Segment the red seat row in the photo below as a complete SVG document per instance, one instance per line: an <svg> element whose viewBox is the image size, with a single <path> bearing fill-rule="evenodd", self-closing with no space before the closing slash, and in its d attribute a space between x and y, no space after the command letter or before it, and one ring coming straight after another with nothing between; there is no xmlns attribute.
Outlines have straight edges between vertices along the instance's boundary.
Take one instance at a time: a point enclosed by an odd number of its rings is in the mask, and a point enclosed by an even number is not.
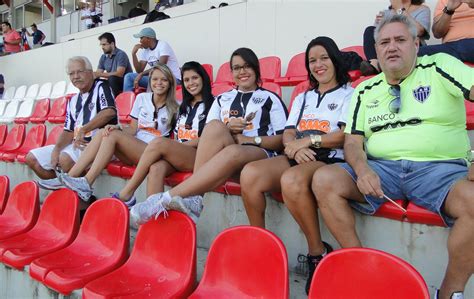
<svg viewBox="0 0 474 299"><path fill-rule="evenodd" d="M18 117L13 120L17 124L25 124L29 122L37 124L43 123L47 121L51 123L61 124L65 122L66 114L67 103L71 96L72 95L68 95L55 99L51 107L50 108L51 99L44 99L35 101L35 105L31 116L27 117Z"/></svg>

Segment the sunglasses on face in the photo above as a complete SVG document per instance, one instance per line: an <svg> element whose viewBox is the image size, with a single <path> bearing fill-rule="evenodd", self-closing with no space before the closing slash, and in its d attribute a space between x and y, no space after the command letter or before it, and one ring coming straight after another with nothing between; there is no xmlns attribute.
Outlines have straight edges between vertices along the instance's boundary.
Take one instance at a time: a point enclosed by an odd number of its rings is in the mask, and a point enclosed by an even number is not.
<svg viewBox="0 0 474 299"><path fill-rule="evenodd" d="M401 97L400 86L398 85L394 85L390 87L388 91L390 95L396 97L390 102L389 107L389 111L392 113L398 114L400 112L401 106Z"/></svg>

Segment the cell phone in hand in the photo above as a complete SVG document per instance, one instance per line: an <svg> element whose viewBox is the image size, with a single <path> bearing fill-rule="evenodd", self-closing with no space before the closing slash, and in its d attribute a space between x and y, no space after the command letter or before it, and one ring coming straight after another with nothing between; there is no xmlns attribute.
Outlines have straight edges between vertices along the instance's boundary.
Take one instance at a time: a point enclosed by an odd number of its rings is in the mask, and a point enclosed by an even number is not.
<svg viewBox="0 0 474 299"><path fill-rule="evenodd" d="M256 114L256 112L252 112L248 114L245 118L246 122L250 122L251 121L255 118Z"/></svg>

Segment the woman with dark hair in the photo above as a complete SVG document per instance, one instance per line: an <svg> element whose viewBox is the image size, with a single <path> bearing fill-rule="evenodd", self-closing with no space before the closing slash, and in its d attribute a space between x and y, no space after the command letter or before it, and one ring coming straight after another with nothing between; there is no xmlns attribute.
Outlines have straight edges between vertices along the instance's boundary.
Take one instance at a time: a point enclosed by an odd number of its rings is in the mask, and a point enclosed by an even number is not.
<svg viewBox="0 0 474 299"><path fill-rule="evenodd" d="M234 174L239 174L241 170L247 163L272 157L282 149L282 135L287 115L287 111L279 96L259 86L260 80L260 69L258 59L254 52L247 48L239 48L232 53L230 60L230 68L237 87L218 96L214 102L207 118L207 122L198 145L193 175L167 192L152 195L144 202L133 207L130 214L132 223L141 224L146 222L154 215L158 215L168 209L180 210L188 214L196 222L202 210L202 194L213 190Z"/></svg>
<svg viewBox="0 0 474 299"><path fill-rule="evenodd" d="M307 91L300 94L295 98L283 135L284 154L270 159L253 162L246 165L243 170L240 178L243 201L250 224L256 226L265 227L265 192L282 192L284 201L300 226L307 238L309 252L307 258L310 274L306 288L308 292L312 274L317 264L325 254L333 250L330 245L321 241L317 211L316 201L311 188L312 177L317 169L327 164L343 162L343 149L345 118L353 90L348 83L349 77L339 49L332 39L322 36L314 39L308 44L305 55L305 64L309 77L310 86Z"/></svg>
<svg viewBox="0 0 474 299"><path fill-rule="evenodd" d="M430 39L430 25L431 23L430 8L423 4L425 0L390 0L390 5L387 10L381 11L376 15L374 26L370 26L365 29L363 40L364 47L364 51L367 61L362 61L360 69L363 75L374 75L380 73L380 71L375 50L375 43L374 34L375 28L379 23L383 16L390 13L395 14L403 14L414 21L417 27L418 36L420 40L420 45L426 45L426 40Z"/></svg>
<svg viewBox="0 0 474 299"><path fill-rule="evenodd" d="M113 194L112 197L125 201L136 201L133 195L136 190L148 174L147 183L147 196L164 191L164 178L177 171L192 171L194 166L199 137L204 127L207 115L214 100L211 90L211 85L209 77L202 65L197 62L191 61L186 63L181 67L181 72L183 83L183 101L178 110L177 122L174 131L175 140L164 138L159 138L155 139L149 143L140 159L132 177L121 191Z"/></svg>

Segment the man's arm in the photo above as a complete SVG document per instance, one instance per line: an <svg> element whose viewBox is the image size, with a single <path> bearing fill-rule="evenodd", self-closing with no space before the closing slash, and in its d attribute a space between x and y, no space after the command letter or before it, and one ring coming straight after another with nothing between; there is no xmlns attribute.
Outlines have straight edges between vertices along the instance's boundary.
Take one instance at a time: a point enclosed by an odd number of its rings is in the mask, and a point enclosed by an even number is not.
<svg viewBox="0 0 474 299"><path fill-rule="evenodd" d="M168 60L169 60L169 56L165 55L161 55L163 56L160 56L159 61L161 64L167 64Z"/></svg>
<svg viewBox="0 0 474 299"><path fill-rule="evenodd" d="M111 76L123 77L125 73L125 67L118 67L116 71L108 73L101 69L98 69L95 73L96 77L99 77L108 78Z"/></svg>
<svg viewBox="0 0 474 299"><path fill-rule="evenodd" d="M44 40L46 36L45 35L42 31L41 34L41 38L39 42L39 43L43 43Z"/></svg>
<svg viewBox="0 0 474 299"><path fill-rule="evenodd" d="M116 110L112 107L105 109L101 111L91 120L85 125L80 128L77 134L75 142L75 147L85 146L88 144L84 139L85 135L89 132L95 129L103 127L111 121L116 115Z"/></svg>
<svg viewBox="0 0 474 299"><path fill-rule="evenodd" d="M61 150L65 148L67 146L72 143L74 135L74 133L69 131L63 130L64 131L60 134L58 138L51 154L51 164L53 168L57 166L59 162L59 157Z"/></svg>
<svg viewBox="0 0 474 299"><path fill-rule="evenodd" d="M144 69L146 65L146 61L140 61L137 56L137 54L138 50L142 48L141 44L136 44L132 50L132 59L133 65L137 73L141 73Z"/></svg>
<svg viewBox="0 0 474 299"><path fill-rule="evenodd" d="M441 11L441 13L435 16L433 22L432 30L435 38L442 38L448 33L449 29L450 22L453 15L449 15ZM447 5L446 5L448 10L454 11L455 10L462 4L462 0L448 0Z"/></svg>

